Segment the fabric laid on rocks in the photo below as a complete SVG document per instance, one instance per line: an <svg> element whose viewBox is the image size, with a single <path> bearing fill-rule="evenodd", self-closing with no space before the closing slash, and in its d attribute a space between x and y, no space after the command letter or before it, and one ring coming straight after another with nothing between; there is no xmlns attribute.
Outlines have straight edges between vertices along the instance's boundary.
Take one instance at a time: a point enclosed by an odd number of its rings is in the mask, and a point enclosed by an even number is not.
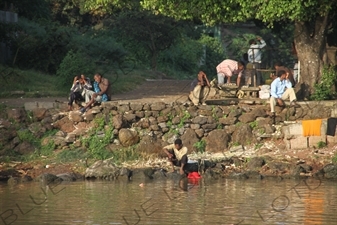
<svg viewBox="0 0 337 225"><path fill-rule="evenodd" d="M302 123L303 132L303 136L321 136L321 129L322 119L317 119L313 120L303 120Z"/></svg>

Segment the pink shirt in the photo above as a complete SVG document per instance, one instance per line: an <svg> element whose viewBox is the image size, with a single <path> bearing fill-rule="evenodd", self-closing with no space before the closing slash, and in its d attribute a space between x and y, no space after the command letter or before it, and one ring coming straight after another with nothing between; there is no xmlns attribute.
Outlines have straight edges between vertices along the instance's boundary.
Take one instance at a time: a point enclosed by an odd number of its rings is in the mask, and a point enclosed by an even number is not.
<svg viewBox="0 0 337 225"><path fill-rule="evenodd" d="M238 74L238 77L241 77L242 75L242 71L239 71L238 68L238 62L234 60L228 59L227 59L223 61L216 67L217 73L222 73L226 76L230 77L234 74Z"/></svg>

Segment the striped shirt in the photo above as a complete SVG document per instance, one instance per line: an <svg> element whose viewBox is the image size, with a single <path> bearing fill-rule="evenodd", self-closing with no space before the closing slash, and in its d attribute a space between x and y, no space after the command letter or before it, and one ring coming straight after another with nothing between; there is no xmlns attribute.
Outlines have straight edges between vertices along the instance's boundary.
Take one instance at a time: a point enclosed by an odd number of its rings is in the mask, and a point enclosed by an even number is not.
<svg viewBox="0 0 337 225"><path fill-rule="evenodd" d="M242 75L242 71L239 71L238 68L238 62L234 60L228 59L227 59L223 61L216 67L217 73L222 73L226 76L230 77L234 74L238 74L238 77L241 77Z"/></svg>

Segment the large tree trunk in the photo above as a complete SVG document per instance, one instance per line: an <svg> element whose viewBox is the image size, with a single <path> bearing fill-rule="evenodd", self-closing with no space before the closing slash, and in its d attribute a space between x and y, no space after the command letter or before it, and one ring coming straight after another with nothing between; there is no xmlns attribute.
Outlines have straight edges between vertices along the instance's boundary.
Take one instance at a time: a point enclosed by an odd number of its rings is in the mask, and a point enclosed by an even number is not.
<svg viewBox="0 0 337 225"><path fill-rule="evenodd" d="M323 67L324 63L324 57L326 54L326 33L328 22L328 16L323 17L318 17L314 20L310 22L295 22L294 40L296 48L298 59L300 63L300 79L298 84L296 88L298 90L297 94L299 99L304 99L309 97L314 91L314 85L319 81Z"/></svg>

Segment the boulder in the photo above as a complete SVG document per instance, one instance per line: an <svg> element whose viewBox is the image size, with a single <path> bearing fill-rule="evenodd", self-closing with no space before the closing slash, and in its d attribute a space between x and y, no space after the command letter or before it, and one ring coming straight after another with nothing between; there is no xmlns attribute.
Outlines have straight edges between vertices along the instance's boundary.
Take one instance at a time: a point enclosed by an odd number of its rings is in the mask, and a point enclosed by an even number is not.
<svg viewBox="0 0 337 225"><path fill-rule="evenodd" d="M324 177L328 179L336 179L337 177L337 165L335 164L330 164L326 165L323 169L324 173Z"/></svg>
<svg viewBox="0 0 337 225"><path fill-rule="evenodd" d="M120 142L122 146L126 147L131 146L138 143L140 138L139 137L136 130L128 129L124 128L120 130L118 136Z"/></svg>
<svg viewBox="0 0 337 225"><path fill-rule="evenodd" d="M181 138L183 141L183 145L187 147L188 148L188 152L190 153L197 150L194 146L195 143L199 141L198 137L196 133L193 129L189 128L188 127L185 132L181 137Z"/></svg>
<svg viewBox="0 0 337 225"><path fill-rule="evenodd" d="M132 171L126 168L121 168L116 165L113 158L110 158L105 160L101 160L96 162L88 168L86 169L85 174L85 178L92 178L110 180L114 180L118 178L120 176L125 176L131 179L132 173Z"/></svg>
<svg viewBox="0 0 337 225"><path fill-rule="evenodd" d="M33 117L36 121L40 121L46 116L50 113L49 112L46 108L34 108L32 111Z"/></svg>
<svg viewBox="0 0 337 225"><path fill-rule="evenodd" d="M251 144L249 143L253 142L253 137L252 128L248 125L250 124L243 124L239 126L238 125L235 131L233 132L232 137L232 142L235 143L243 145Z"/></svg>
<svg viewBox="0 0 337 225"><path fill-rule="evenodd" d="M206 138L205 136L206 146L206 151L209 152L222 152L227 150L229 141L230 141L230 137L226 131L221 129L217 129L210 132Z"/></svg>

